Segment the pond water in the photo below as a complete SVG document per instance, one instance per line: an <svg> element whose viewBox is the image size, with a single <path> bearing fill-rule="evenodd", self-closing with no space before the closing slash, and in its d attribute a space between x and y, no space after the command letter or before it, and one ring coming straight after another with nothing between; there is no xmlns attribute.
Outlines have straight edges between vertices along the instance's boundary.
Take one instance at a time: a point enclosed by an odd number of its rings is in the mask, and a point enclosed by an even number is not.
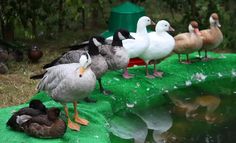
<svg viewBox="0 0 236 143"><path fill-rule="evenodd" d="M236 139L236 80L232 78L225 79L217 79L217 80L195 85L185 88L179 89L163 95L166 99L165 105L159 106L151 105L142 110L128 111L122 111L113 116L110 122L110 131L117 137L111 142L134 142L139 143L143 142L150 143L235 143Z"/></svg>

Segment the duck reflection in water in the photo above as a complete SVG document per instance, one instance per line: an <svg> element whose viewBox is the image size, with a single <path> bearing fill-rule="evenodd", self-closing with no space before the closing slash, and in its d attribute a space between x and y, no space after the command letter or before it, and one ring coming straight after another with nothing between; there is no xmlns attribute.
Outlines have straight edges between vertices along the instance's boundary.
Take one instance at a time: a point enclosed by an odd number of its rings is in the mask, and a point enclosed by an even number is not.
<svg viewBox="0 0 236 143"><path fill-rule="evenodd" d="M169 96L169 97L175 105L176 106L182 109L184 109L186 118L192 118L196 117L198 113L195 111L200 107L206 107L206 111L204 116L206 121L209 123L213 123L216 119L216 116L214 115L214 111L219 107L221 100L220 98L215 96L210 95L207 95L203 96L199 96L195 98L191 101L187 101L176 97L177 96Z"/></svg>

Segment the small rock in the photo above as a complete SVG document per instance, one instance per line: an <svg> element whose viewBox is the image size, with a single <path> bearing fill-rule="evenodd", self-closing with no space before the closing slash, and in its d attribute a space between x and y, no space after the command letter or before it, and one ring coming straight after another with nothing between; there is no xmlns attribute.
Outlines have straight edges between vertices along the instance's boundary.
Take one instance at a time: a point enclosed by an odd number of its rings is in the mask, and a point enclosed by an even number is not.
<svg viewBox="0 0 236 143"><path fill-rule="evenodd" d="M1 61L0 66L0 74L5 74L9 72L7 71L9 71L7 66L3 63Z"/></svg>

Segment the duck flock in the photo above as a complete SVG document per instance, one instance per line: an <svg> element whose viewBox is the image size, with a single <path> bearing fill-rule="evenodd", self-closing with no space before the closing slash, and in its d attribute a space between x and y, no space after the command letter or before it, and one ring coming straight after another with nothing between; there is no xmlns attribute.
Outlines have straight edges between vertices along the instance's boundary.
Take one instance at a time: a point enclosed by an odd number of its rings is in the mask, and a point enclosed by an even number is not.
<svg viewBox="0 0 236 143"><path fill-rule="evenodd" d="M41 74L32 76L31 79L40 79L37 89L39 91L45 91L54 101L61 103L65 111L67 119L67 125L70 129L78 131L80 130L79 124L88 125L89 121L80 117L77 110L77 101L85 99L89 101L92 99L87 98L95 88L96 80L98 81L101 93L108 95L112 93L110 90L105 90L102 84L102 78L106 72L123 69L123 73L122 76L126 79L134 78L134 75L129 74L127 67L130 59L135 57L142 59L146 65L146 78L162 77L164 72L160 72L156 69L156 65L170 56L173 52L177 54L181 63L190 64L191 62L188 55L195 52L205 51L205 56L201 59L206 61L210 59L206 53L210 50L216 49L223 40L223 36L219 28L220 26L218 14L214 13L209 17L210 27L211 28L199 31L198 24L196 21L191 21L188 27L188 32L179 34L173 37L167 32L174 31L169 22L165 20L159 20L156 25L149 17L145 16L142 17L138 20L136 33L129 32L128 30L122 29L118 29L113 36L106 39L101 36L93 36L88 40L78 45L70 46L71 50L63 54L59 57L44 66L45 72ZM64 127L65 125L62 121L58 119L59 108L47 109L47 110L35 115L30 114L27 112L16 112L8 121L7 125L16 130L23 130L30 135L38 137L60 137L65 132L65 128L58 128L59 124ZM67 103L73 103L74 107L74 120L70 119L68 111ZM155 31L147 33L147 27L150 25L155 25ZM148 65L152 63L154 66L154 70L151 75L148 70ZM58 131L58 134L48 135L50 128L55 128L53 133ZM180 56L184 54L186 55L186 60L182 61ZM36 128L41 129L41 134L33 130ZM37 107L33 109L42 111L43 110Z"/></svg>

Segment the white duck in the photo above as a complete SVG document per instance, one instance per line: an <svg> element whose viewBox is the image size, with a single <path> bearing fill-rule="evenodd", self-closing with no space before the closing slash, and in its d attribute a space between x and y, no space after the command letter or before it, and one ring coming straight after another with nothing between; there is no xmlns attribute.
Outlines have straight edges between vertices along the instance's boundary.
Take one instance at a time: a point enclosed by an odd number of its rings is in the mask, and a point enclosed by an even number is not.
<svg viewBox="0 0 236 143"><path fill-rule="evenodd" d="M199 31L198 27L198 23L195 21L191 21L188 27L189 31L189 32L179 34L174 37L175 41L175 45L174 52L178 54L179 62L181 62L181 59L180 54L186 54L187 59L184 63L188 64L191 63L189 59L188 53L189 54L198 51L202 46L203 41L202 40L201 33Z"/></svg>
<svg viewBox="0 0 236 143"><path fill-rule="evenodd" d="M74 108L74 116L75 122L85 125L88 125L89 122L87 120L83 119L78 116L77 105L77 101L83 99L88 96L94 90L96 83L96 77L94 73L92 71L90 67L91 63L91 59L88 53L86 51L85 53L81 55L79 63L62 64L48 68L44 76L39 83L37 89L40 91L45 91L50 97L56 101L61 103L64 107L65 112L68 119L68 127L74 130L79 130L80 126L70 120L67 107L66 104L67 103L73 102Z"/></svg>
<svg viewBox="0 0 236 143"><path fill-rule="evenodd" d="M136 33L131 33L131 35L136 39L127 39L122 41L123 45L123 46L126 50L128 52L129 58L132 58L139 57L149 45L149 39L147 30L147 26L152 24L155 25L155 24L150 18L146 16L141 16L143 17L140 17L137 23L137 26ZM127 66L124 70L123 77L128 79L134 77L128 73ZM111 37L106 38L109 40L113 38Z"/></svg>
<svg viewBox="0 0 236 143"><path fill-rule="evenodd" d="M136 33L131 33L131 35L136 39L127 39L122 41L123 45L127 51L128 53L130 58L132 58L139 57L149 46L149 38L148 34L147 29L146 27L150 25L155 25L155 24L150 18L146 16L143 16L138 20L137 25ZM133 76L128 73L127 66L124 70L123 77L126 78L132 78Z"/></svg>
<svg viewBox="0 0 236 143"><path fill-rule="evenodd" d="M210 29L201 30L200 33L201 31L201 35L203 38L203 46L201 50L204 50L205 52L205 60L208 60L207 53L208 50L211 50L217 48L223 40L223 35L220 29L218 28L222 26L220 25L219 21L219 18L217 14L215 13L211 14L211 15L209 19L210 25ZM199 53L200 55L200 52Z"/></svg>
<svg viewBox="0 0 236 143"><path fill-rule="evenodd" d="M174 38L166 31L174 31L174 30L166 20L160 20L157 24L155 28L155 32L152 32L148 33L149 38L150 40L150 44L148 48L141 54L140 58L144 60L146 64L146 77L149 78L153 78L156 76L161 77L163 73L161 72L157 72L156 67L156 61L159 60L160 60L166 57L171 53L174 48L175 42ZM148 65L151 60L155 61L154 62L154 70L153 75L155 76L150 75L148 71Z"/></svg>

